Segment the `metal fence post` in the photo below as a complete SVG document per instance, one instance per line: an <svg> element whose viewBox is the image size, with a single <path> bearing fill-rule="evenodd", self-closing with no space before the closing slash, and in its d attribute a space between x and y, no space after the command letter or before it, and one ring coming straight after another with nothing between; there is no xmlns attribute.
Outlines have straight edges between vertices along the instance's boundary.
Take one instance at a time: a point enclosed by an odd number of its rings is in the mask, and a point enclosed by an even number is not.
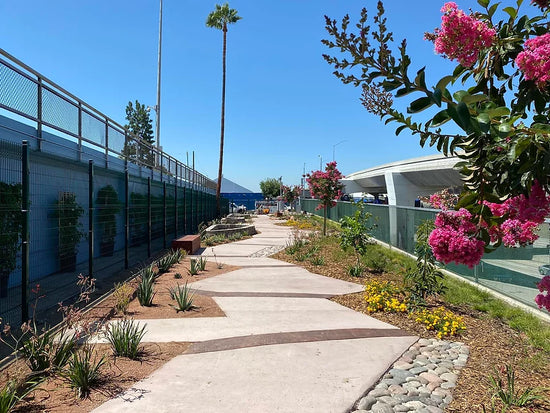
<svg viewBox="0 0 550 413"><path fill-rule="evenodd" d="M152 256L151 255L151 249L152 227L152 219L151 198L151 177L147 177L148 190L147 205L148 211L147 228L148 226L147 234L148 232L147 239L147 249L148 257Z"/></svg>
<svg viewBox="0 0 550 413"><path fill-rule="evenodd" d="M124 268L127 269L129 268L129 220L130 205L129 204L129 172L126 167L125 174L125 207L124 211L125 229L125 241L124 245L125 257L125 261Z"/></svg>
<svg viewBox="0 0 550 413"><path fill-rule="evenodd" d="M166 213L167 215L166 202L166 182L167 181L163 182L163 248L166 249L167 241L166 243L167 229L167 218Z"/></svg>
<svg viewBox="0 0 550 413"><path fill-rule="evenodd" d="M24 140L22 143L22 194L21 203L22 223L21 242L22 246L21 269L21 320L24 324L29 318L29 314L28 310L29 306L28 288L29 282L29 234L28 230L29 226L29 161L28 156L29 152L28 147L28 141Z"/></svg>
<svg viewBox="0 0 550 413"><path fill-rule="evenodd" d="M178 238L178 206L177 201L178 203L178 191L177 180L174 186L174 234L175 238Z"/></svg>
<svg viewBox="0 0 550 413"><path fill-rule="evenodd" d="M88 212L89 216L88 247L88 252L89 256L88 261L88 276L90 279L93 278L94 245L93 218L93 190L93 160L89 160L88 176L89 180L89 186L88 190L89 200L89 207Z"/></svg>

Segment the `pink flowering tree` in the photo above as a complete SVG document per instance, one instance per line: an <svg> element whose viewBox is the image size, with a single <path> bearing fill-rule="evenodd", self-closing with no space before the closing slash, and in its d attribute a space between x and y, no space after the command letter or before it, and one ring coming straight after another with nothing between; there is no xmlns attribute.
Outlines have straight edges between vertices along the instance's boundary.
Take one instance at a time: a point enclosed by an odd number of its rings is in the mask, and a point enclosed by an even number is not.
<svg viewBox="0 0 550 413"><path fill-rule="evenodd" d="M282 188L282 197L284 201L285 202L290 204L292 209L293 207L294 209L294 204L299 197L301 192L301 188L298 186L289 186L283 185Z"/></svg>
<svg viewBox="0 0 550 413"><path fill-rule="evenodd" d="M435 52L457 65L433 86L426 84L426 67L419 67L411 74L412 60L408 54L406 40L395 45L392 33L388 31L383 3L379 0L373 26L369 27L367 10L363 9L356 25L350 24L350 16L345 16L341 23L326 17L326 28L331 38L322 42L329 48L335 48L345 57L324 55L325 60L336 69L334 73L343 83L362 87L361 101L367 110L389 123L397 123L396 134L406 130L419 137L421 146L428 145L435 147L446 156L457 155L461 160L460 165L464 186L455 210L444 210L438 215L429 243L437 260L475 266L482 256L500 246L519 247L530 244L537 238L536 229L550 213L549 180L550 168L550 47L549 0L507 1L492 4L491 0L478 0L479 11L464 11L454 2L446 2L442 8L441 26L424 35L426 41L433 42ZM540 292L536 300L538 306L550 310L550 277L546 276L538 285ZM402 113L394 104L394 99L407 99L407 113ZM414 120L419 112L423 112L422 122Z"/></svg>
<svg viewBox="0 0 550 413"><path fill-rule="evenodd" d="M344 177L337 168L337 163L333 161L326 164L325 171L318 170L306 175L306 180L309 186L312 197L319 199L320 203L316 209L323 209L324 213L323 230L323 235L326 235L326 229L327 209L336 206L336 200L341 196L344 185L339 181Z"/></svg>

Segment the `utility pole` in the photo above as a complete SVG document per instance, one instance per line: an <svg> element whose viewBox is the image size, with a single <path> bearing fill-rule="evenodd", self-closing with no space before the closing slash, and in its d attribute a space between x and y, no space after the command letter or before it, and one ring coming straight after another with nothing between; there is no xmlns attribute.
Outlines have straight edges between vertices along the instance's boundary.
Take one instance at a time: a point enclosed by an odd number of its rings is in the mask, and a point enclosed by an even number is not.
<svg viewBox="0 0 550 413"><path fill-rule="evenodd" d="M158 54L158 62L157 85L157 98L155 110L156 112L156 145L158 150L160 151L160 113L161 85L161 65L162 43L162 12L163 0L160 0L159 13L159 31Z"/></svg>

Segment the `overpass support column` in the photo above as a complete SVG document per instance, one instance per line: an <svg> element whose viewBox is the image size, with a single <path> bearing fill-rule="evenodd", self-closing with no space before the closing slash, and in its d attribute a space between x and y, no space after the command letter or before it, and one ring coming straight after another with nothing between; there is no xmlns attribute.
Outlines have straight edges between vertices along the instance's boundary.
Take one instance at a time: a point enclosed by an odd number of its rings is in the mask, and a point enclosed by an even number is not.
<svg viewBox="0 0 550 413"><path fill-rule="evenodd" d="M396 206L410 207L414 207L414 202L417 197L426 191L413 184L405 177L401 173L389 171L385 173L385 179L387 191L389 213L390 235L390 243L399 248L403 248L404 239L403 238L407 232L407 222L405 222L405 214L399 214ZM399 219L400 216L404 218Z"/></svg>

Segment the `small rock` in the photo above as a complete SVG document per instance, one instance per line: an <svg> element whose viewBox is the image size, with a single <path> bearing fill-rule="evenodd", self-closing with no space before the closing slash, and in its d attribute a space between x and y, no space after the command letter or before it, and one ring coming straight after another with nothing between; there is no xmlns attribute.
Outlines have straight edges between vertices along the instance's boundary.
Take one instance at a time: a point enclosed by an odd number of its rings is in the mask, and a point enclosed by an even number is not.
<svg viewBox="0 0 550 413"><path fill-rule="evenodd" d="M383 396L379 398L378 401L386 404L393 407L394 406L397 404L398 404L398 402L394 397L390 396Z"/></svg>
<svg viewBox="0 0 550 413"><path fill-rule="evenodd" d="M399 394L406 394L407 392L408 391L401 386L397 385L390 385L388 389L390 393L390 394L394 395Z"/></svg>
<svg viewBox="0 0 550 413"><path fill-rule="evenodd" d="M444 382L439 386L443 389L447 389L446 390L454 388L456 385L456 383L454 382Z"/></svg>
<svg viewBox="0 0 550 413"><path fill-rule="evenodd" d="M381 402L377 402L377 403L373 405L371 409L372 413L394 413L394 411L392 407L386 404Z"/></svg>
<svg viewBox="0 0 550 413"><path fill-rule="evenodd" d="M400 404L393 407L394 412L406 412L410 411L410 408L404 405Z"/></svg>
<svg viewBox="0 0 550 413"><path fill-rule="evenodd" d="M382 388L378 389L373 389L373 390L369 392L368 396L370 396L376 398L384 396L389 396L389 392L387 389L383 389Z"/></svg>
<svg viewBox="0 0 550 413"><path fill-rule="evenodd" d="M376 403L377 399L369 395L361 399L357 407L361 410L369 410L372 406L372 405Z"/></svg>
<svg viewBox="0 0 550 413"><path fill-rule="evenodd" d="M424 372L422 373L421 373L419 377L424 379L428 381L430 383L436 383L439 385L443 380L437 375L432 373Z"/></svg>
<svg viewBox="0 0 550 413"><path fill-rule="evenodd" d="M415 367L409 370L409 372L415 375L417 375L428 370L428 368L424 366L417 366L419 367Z"/></svg>
<svg viewBox="0 0 550 413"><path fill-rule="evenodd" d="M423 408L427 407L426 406L425 404L419 401L410 401L403 404L413 410L417 410Z"/></svg>
<svg viewBox="0 0 550 413"><path fill-rule="evenodd" d="M443 410L441 408L434 406L428 406L427 409L430 413L443 413Z"/></svg>

